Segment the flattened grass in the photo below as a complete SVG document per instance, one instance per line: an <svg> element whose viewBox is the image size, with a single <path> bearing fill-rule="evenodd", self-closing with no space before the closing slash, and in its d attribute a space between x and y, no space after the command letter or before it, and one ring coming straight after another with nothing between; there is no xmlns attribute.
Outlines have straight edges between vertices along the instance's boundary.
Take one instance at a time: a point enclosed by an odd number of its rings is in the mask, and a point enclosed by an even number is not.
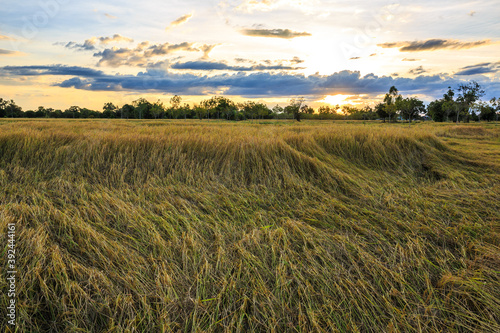
<svg viewBox="0 0 500 333"><path fill-rule="evenodd" d="M0 245L6 243L6 226L11 221L17 224L18 276L18 331L76 331L111 332L134 331L185 332L358 332L471 331L495 332L500 330L500 193L499 128L487 125L441 125L347 124L323 122L260 124L252 123L133 121L40 121L0 122ZM7 294L0 295L0 327L6 326ZM6 290L6 280L1 279L1 289ZM4 244L1 262L6 258Z"/></svg>

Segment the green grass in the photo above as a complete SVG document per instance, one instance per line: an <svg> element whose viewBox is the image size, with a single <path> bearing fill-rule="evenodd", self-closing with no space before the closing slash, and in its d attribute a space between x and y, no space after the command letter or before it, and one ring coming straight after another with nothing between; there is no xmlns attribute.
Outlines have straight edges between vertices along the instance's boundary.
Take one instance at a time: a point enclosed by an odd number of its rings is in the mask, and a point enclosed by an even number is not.
<svg viewBox="0 0 500 333"><path fill-rule="evenodd" d="M42 120L30 121L0 120L0 236L2 269L6 258L7 223L17 224L17 332L383 332L449 331L454 332L498 332L500 328L500 127L490 124L399 124L323 122L255 122L235 123L196 121ZM1 278L0 327L6 327L7 281Z"/></svg>

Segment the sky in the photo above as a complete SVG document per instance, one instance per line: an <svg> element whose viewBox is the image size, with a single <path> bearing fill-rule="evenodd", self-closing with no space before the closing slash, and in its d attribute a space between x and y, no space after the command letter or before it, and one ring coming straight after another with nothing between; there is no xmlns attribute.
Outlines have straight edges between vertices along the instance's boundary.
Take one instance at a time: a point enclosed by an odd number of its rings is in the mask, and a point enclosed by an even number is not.
<svg viewBox="0 0 500 333"><path fill-rule="evenodd" d="M291 98L304 96L308 104L315 107L325 104L345 104L362 105L378 103L393 84L405 96L415 96L427 102L440 98L450 88L475 79L486 91L485 100L500 96L500 11L497 1L434 0L412 1L280 0L130 1L25 0L21 1L4 0L0 12L0 97L13 100L26 110L41 106L65 109L72 105L100 110L106 101L120 106L142 97L167 103L173 95L181 95L184 102L192 104L215 95L222 95L238 101L250 100L285 106Z"/></svg>

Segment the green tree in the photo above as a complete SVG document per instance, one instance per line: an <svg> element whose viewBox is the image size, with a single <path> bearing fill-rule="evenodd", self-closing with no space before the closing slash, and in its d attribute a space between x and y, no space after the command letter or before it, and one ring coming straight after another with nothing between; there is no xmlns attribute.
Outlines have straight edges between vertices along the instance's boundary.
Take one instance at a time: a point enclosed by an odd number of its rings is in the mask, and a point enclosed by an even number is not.
<svg viewBox="0 0 500 333"><path fill-rule="evenodd" d="M13 118L14 117L21 117L23 113L21 107L15 104L16 103L12 100L5 100L1 98L0 99L0 117L9 117Z"/></svg>
<svg viewBox="0 0 500 333"><path fill-rule="evenodd" d="M378 116L383 119L384 124L385 122L387 117L389 117L389 115L386 111L385 108L385 104L383 103L377 103L375 107L375 111Z"/></svg>
<svg viewBox="0 0 500 333"><path fill-rule="evenodd" d="M116 116L117 105L116 107L112 102L108 102L104 104L103 109L103 117L106 118L115 118Z"/></svg>
<svg viewBox="0 0 500 333"><path fill-rule="evenodd" d="M160 118L164 115L165 111L165 108L163 103L159 100L156 101L151 107L151 113L155 120L156 119Z"/></svg>
<svg viewBox="0 0 500 333"><path fill-rule="evenodd" d="M477 112L478 120L489 121L487 122L494 121L496 118L496 112L494 107L490 105L489 105L485 102L478 102L480 103L476 103L475 107Z"/></svg>
<svg viewBox="0 0 500 333"><path fill-rule="evenodd" d="M275 116L283 113L284 112L284 108L277 104L277 105L272 108L272 111Z"/></svg>
<svg viewBox="0 0 500 333"><path fill-rule="evenodd" d="M175 95L170 100L170 107L168 110L171 119L177 119L180 115L180 108L182 100L182 97Z"/></svg>
<svg viewBox="0 0 500 333"><path fill-rule="evenodd" d="M500 114L500 98L493 97L490 101L490 103L495 112L495 119L497 122Z"/></svg>
<svg viewBox="0 0 500 333"><path fill-rule="evenodd" d="M212 98L215 100L215 110L218 120L221 116L225 119L228 120L235 119L235 115L238 109L238 108L235 103L231 100L225 97L221 96L216 96Z"/></svg>
<svg viewBox="0 0 500 333"><path fill-rule="evenodd" d="M325 119L325 117L326 117L332 113L330 106L324 105L319 107L318 112L320 116L321 119Z"/></svg>
<svg viewBox="0 0 500 333"><path fill-rule="evenodd" d="M296 99L294 98L290 99L289 104L286 108L285 106L285 112L288 114L293 114L293 119L297 120L299 123L301 120L301 108L305 100L304 97L301 97Z"/></svg>
<svg viewBox="0 0 500 333"><path fill-rule="evenodd" d="M76 106L70 106L69 108L65 110L65 114L73 118L79 118L80 116L80 107Z"/></svg>
<svg viewBox="0 0 500 333"><path fill-rule="evenodd" d="M314 114L314 110L313 108L308 106L309 105L303 105L300 110L301 110L302 115L303 114Z"/></svg>
<svg viewBox="0 0 500 333"><path fill-rule="evenodd" d="M442 99L436 100L430 103L427 108L427 113L434 121L439 122L448 122L450 118L459 112L460 108L460 104L455 101L454 98L455 93L451 87L448 87L448 91L444 94Z"/></svg>
<svg viewBox="0 0 500 333"><path fill-rule="evenodd" d="M389 118L389 122L394 121L396 121L396 116L398 111L396 102L402 98L402 97L399 93L397 88L393 85L389 90L389 92L385 95L384 100L384 109L387 114Z"/></svg>
<svg viewBox="0 0 500 333"><path fill-rule="evenodd" d="M354 106L350 104L345 104L341 106L341 111L344 116L344 119L351 118L357 113L360 111Z"/></svg>
<svg viewBox="0 0 500 333"><path fill-rule="evenodd" d="M133 101L134 109L135 115L136 113L136 118L143 119L151 118L152 116L151 112L152 104L144 98L140 98L137 100Z"/></svg>
<svg viewBox="0 0 500 333"><path fill-rule="evenodd" d="M120 116L123 120L123 118L129 119L129 118L134 116L134 112L135 108L134 106L129 104L126 104L122 106L119 111L120 112Z"/></svg>
<svg viewBox="0 0 500 333"><path fill-rule="evenodd" d="M466 116L466 120L468 123L470 116L471 108L473 104L483 96L485 92L481 87L476 81L472 81L466 84L460 84L458 88L459 94L457 100L462 106L460 109L461 112L457 112L457 124L459 121L459 117L460 113L464 114Z"/></svg>
<svg viewBox="0 0 500 333"><path fill-rule="evenodd" d="M192 119L191 111L192 111L189 105L190 104L185 103L184 106L180 107L179 109L179 113L181 117L184 117L185 121L187 118L189 114L190 119L191 117Z"/></svg>
<svg viewBox="0 0 500 333"><path fill-rule="evenodd" d="M207 120L209 120L212 113L216 113L214 111L218 104L218 102L215 96L207 100L203 100L200 104L200 106L206 110Z"/></svg>
<svg viewBox="0 0 500 333"><path fill-rule="evenodd" d="M409 123L420 113L425 112L424 102L414 97L408 98L401 98L397 100L396 104L398 109L401 110L401 114L404 119L408 119Z"/></svg>

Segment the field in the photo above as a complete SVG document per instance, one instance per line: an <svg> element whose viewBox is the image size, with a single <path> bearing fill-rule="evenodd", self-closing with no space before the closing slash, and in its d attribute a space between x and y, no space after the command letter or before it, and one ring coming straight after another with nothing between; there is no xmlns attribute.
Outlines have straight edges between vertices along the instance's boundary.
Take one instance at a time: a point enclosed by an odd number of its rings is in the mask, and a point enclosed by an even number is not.
<svg viewBox="0 0 500 333"><path fill-rule="evenodd" d="M499 332L500 328L500 124L402 124L323 122L262 122L74 120L5 120L0 120L0 235L2 272L0 302L0 326L14 332L5 313L8 305L6 271L8 223L16 223L16 332Z"/></svg>

